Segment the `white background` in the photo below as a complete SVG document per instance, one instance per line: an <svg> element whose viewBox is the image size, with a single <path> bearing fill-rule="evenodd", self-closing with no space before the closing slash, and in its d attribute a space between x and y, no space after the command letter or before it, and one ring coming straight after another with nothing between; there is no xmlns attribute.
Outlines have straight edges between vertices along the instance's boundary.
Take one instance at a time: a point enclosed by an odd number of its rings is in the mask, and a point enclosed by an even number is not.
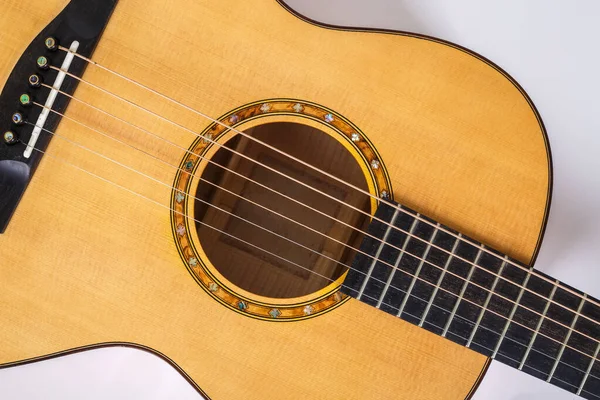
<svg viewBox="0 0 600 400"><path fill-rule="evenodd" d="M311 18L333 24L387 28L415 32L438 37L463 45L494 61L515 78L529 94L542 116L549 134L554 163L554 190L549 224L536 267L595 296L600 297L600 159L600 102L597 97L600 92L600 54L598 46L600 35L600 0L594 0L341 0L288 0L290 6ZM105 349L0 371L0 398L5 399L172 399L200 399L196 391L171 367L155 356L131 349ZM475 398L476 400L569 399L576 397L494 361Z"/></svg>

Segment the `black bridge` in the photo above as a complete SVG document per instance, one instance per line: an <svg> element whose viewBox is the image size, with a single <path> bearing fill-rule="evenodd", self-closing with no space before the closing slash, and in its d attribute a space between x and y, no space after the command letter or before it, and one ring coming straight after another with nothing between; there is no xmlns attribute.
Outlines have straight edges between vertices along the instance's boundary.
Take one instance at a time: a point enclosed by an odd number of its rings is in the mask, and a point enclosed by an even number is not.
<svg viewBox="0 0 600 400"><path fill-rule="evenodd" d="M91 56L118 0L72 0L63 11L32 41L16 64L7 81L0 96L0 129L3 136L0 145L0 233L4 232L29 182L47 147L52 135L46 132L42 128L54 132L60 121L60 115L47 111L48 115L42 126L36 128L26 122L37 124L43 108L32 103L46 104L51 91L39 84L44 83L53 87L57 82L58 72L47 65L62 66L68 52L57 49L59 45L68 48L74 43L78 44L76 52L85 57ZM69 97L59 94L51 106L51 109L63 114L69 103ZM87 62L74 57L68 72L80 77L86 68ZM66 77L59 90L72 95L77 85L77 80ZM35 128L40 133L34 145L27 148Z"/></svg>

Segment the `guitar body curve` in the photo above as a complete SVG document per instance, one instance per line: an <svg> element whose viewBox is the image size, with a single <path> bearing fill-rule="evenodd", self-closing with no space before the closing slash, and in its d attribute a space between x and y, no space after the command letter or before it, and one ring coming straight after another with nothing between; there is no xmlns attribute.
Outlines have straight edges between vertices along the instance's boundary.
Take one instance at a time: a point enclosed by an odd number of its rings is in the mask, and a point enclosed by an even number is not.
<svg viewBox="0 0 600 400"><path fill-rule="evenodd" d="M483 58L451 44L417 35L323 27L298 17L274 0L259 0L250 8L232 0L209 2L120 0L92 59L216 118L258 100L291 98L320 104L350 119L372 142L389 174L394 199L525 263L532 264L539 248L548 213L551 187L551 159L543 124L527 95L506 73ZM471 396L489 363L488 358L350 299L314 318L288 322L269 322L231 311L202 290L185 267L175 245L169 211L50 158L43 159L0 243L2 250L0 270L0 368L102 343L136 343L164 355L214 400L237 398L253 399L406 398L433 399L463 399ZM3 0L0 24L13 28L0 39L0 81L5 82L23 49L69 2L64 0L45 1L32 11L16 0ZM201 131L211 124L135 88L90 66L83 78L124 94L172 119ZM172 182L175 173L93 135L88 130L63 120L56 132L144 169L166 182ZM79 165L87 170L118 177L142 193L144 183L107 162L98 170L92 159L61 140L53 139L47 154ZM143 146L144 139L127 127L71 103L66 115ZM81 84L75 96L118 114L120 104ZM173 193L165 186L146 194L167 204ZM178 164L182 156L180 151L156 148L167 159ZM170 138L187 149L194 137L175 133ZM142 126L149 124L142 113L131 113L128 120ZM281 121L307 123L295 116L284 116ZM154 127L162 132L171 128L158 121Z"/></svg>

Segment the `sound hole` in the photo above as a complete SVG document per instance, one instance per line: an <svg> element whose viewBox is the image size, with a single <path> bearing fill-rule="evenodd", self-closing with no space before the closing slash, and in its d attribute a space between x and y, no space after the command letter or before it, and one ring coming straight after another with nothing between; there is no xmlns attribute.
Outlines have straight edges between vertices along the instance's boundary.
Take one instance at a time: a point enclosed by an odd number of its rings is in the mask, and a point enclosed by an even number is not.
<svg viewBox="0 0 600 400"><path fill-rule="evenodd" d="M219 187L200 181L196 196L241 218L234 217L198 201L195 205L195 218L256 246L252 246L200 224L196 224L201 244L212 264L232 283L252 293L273 298L291 298L313 293L326 286L343 274L354 257L355 251L326 237L330 237L355 248L359 247L363 235L336 220L364 230L369 220L365 215L222 148L212 158L214 162L301 202L296 203L210 163L201 176ZM269 123L247 130L250 135L300 159L366 190L367 186L364 175L353 156L336 140L320 130L300 124L288 123ZM227 142L226 146L353 206L368 212L370 208L369 197L246 138L238 135ZM310 227L323 234L318 234L227 192L220 187ZM247 223L241 219L253 222L268 230L284 236L288 241ZM316 252L311 251L289 242L298 242ZM313 211L310 207L319 210L333 219ZM281 257L271 255L257 248L266 250ZM288 263L283 258L303 267ZM327 255L330 259L318 255Z"/></svg>

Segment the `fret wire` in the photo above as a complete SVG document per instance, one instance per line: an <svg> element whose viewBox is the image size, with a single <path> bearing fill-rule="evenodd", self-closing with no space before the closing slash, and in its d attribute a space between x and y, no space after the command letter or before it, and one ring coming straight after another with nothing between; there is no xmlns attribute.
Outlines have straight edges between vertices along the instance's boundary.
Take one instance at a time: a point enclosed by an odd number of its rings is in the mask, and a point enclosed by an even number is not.
<svg viewBox="0 0 600 400"><path fill-rule="evenodd" d="M455 239L447 260L444 264L442 271L434 287L433 292L430 298L418 325L418 326L422 327L425 321L429 311L431 307L445 275L458 247L459 243L459 239ZM461 234L458 234L459 238L461 237Z"/></svg>
<svg viewBox="0 0 600 400"><path fill-rule="evenodd" d="M591 359L589 364L582 381L576 394L580 395L590 374L594 364L600 351L600 343L598 343L592 359Z"/></svg>
<svg viewBox="0 0 600 400"><path fill-rule="evenodd" d="M545 306L539 321L537 322L536 328L530 341L527 347L526 352L518 368L521 371L527 359L531 349L540 329L547 312L551 303L548 301ZM557 291L558 285L554 285L552 289L550 294L549 299L552 299Z"/></svg>
<svg viewBox="0 0 600 400"><path fill-rule="evenodd" d="M445 337L458 309L460 303L469 284L476 266L482 254L482 250L479 249L475 259L471 266L467 277L462 286L460 293L456 302L453 308L450 316L446 324L443 332L441 337Z"/></svg>
<svg viewBox="0 0 600 400"><path fill-rule="evenodd" d="M45 151L34 147L33 150L46 155L51 158L55 159L60 162L71 166L79 170L96 178L128 192L141 198L145 199L162 207L169 209L173 211L170 207L125 187L114 182L108 179L102 177L72 163L61 159L55 156L49 154ZM433 285L429 282L421 278L411 274L405 271L400 270L401 272L420 280L428 284ZM292 262L274 254L271 254L283 260L291 263L301 268L306 269L298 264ZM542 333L538 333L541 335L553 341L559 342L555 339L549 336ZM471 303L480 308L482 306L468 299L463 299L466 301ZM497 313L492 310L488 310L488 311L501 317L505 319L507 318L501 315L502 314ZM515 321L512 321L516 324L522 326L527 329L532 330L528 327ZM585 353L576 349L572 349L588 357L590 356ZM440 289L449 293L455 296L455 294L441 287ZM421 258L411 255L419 260ZM592 338L593 341L598 342L598 340ZM361 271L356 271L362 274L365 274ZM316 272L308 270L314 274ZM459 278L464 280L465 279L459 276ZM580 333L583 336L587 336L587 335ZM186 216L187 218L191 218L190 216ZM210 227L214 230L216 228ZM478 284L472 283L476 286ZM200 221L194 220L200 223ZM398 207L396 210L399 211ZM21 143L25 145L22 141ZM263 250L258 247L260 250ZM474 265L473 263L472 269ZM52 133L51 131L48 132ZM388 226L389 229L389 223Z"/></svg>
<svg viewBox="0 0 600 400"><path fill-rule="evenodd" d="M482 309L479 312L477 320L474 328L469 337L466 347L470 347L472 341L483 318L485 310L488 306L498 282L500 278L495 277L493 284L488 293ZM500 267L497 274L501 275L506 265L507 256L506 256Z"/></svg>
<svg viewBox="0 0 600 400"><path fill-rule="evenodd" d="M553 360L556 358L540 350L531 348L531 351ZM428 300L413 294L408 294L405 290L397 289L400 291L406 293L407 296L410 296L424 303L428 303ZM579 372L585 373L586 372L575 366L562 361L558 362ZM491 351L495 350L473 340L472 343L477 345L487 350ZM468 324L473 325L474 323L468 319L460 315L456 315L456 317L464 321ZM504 338L520 346L527 346L510 337ZM439 309L443 311L449 311L440 305L433 304L432 307ZM441 330L443 329L443 327L428 321L426 323ZM413 317L416 320L420 318L410 312L404 312L405 315ZM507 355L501 353L502 356L512 361L519 362L519 361ZM482 325L481 328L493 333L497 333L492 329ZM559 378L553 378L574 387L578 387ZM451 332L456 337L467 340L467 338L461 335ZM545 374L544 372L536 368L528 366L532 370ZM384 302L384 304L395 310L397 307ZM600 379L600 377L590 374L592 378ZM375 300L375 298L366 294L365 296ZM586 357L591 357L589 354L581 353ZM596 395L590 392L583 390L584 391L596 396ZM600 350L600 343L597 349Z"/></svg>
<svg viewBox="0 0 600 400"><path fill-rule="evenodd" d="M410 240L410 236L407 236L404 241L404 243L392 270L385 284L385 286L381 294L377 303L376 308L380 308L384 298L390 286L396 271L399 267L399 263L400 263ZM409 230L411 234L415 231L416 227L418 224L418 219L415 218L412 223Z"/></svg>
<svg viewBox="0 0 600 400"><path fill-rule="evenodd" d="M360 300L362 296L374 269L376 264L379 260L380 255L385 245L394 225L399 214L400 209L396 207L396 210L393 215L392 221L388 226L383 237L383 240L381 241L375 256L372 261L368 271L365 277L362 285L357 296L357 300ZM408 240L408 236L406 239Z"/></svg>
<svg viewBox="0 0 600 400"><path fill-rule="evenodd" d="M367 191L347 182L340 178L316 167L287 153L276 148L244 132L240 131L197 110L139 82L135 80L108 68L91 59L63 46L58 46L60 50L70 53L84 61L154 94L159 96L164 99L190 111L226 128L231 130L281 154L331 178L351 188L372 198L389 205L397 208L399 207L389 200L379 198ZM72 78L87 84L121 100L163 119L168 122L186 129L185 127L142 107L135 103L108 91L60 68L50 65L52 69L63 72ZM481 244L475 244L479 249L497 258L501 258L486 248ZM417 217L415 213L403 210L402 211L406 214L410 215L432 226L432 223L423 218ZM558 282L562 289L581 298L581 295L569 288L563 286ZM510 264L522 270L527 270L523 266L509 260ZM537 277L550 283L552 283L550 279L540 275L532 271ZM455 237L457 235L441 226L442 230ZM341 203L355 209L359 212L366 213L343 202ZM589 301L593 304L600 307L600 303L596 301ZM260 163L256 160L249 158L251 162ZM202 136L191 130L190 131L199 137ZM211 140L212 143L220 146L222 145ZM318 192L320 192L309 185L308 187ZM291 178L286 175L282 174L283 177ZM599 323L590 319L594 323ZM366 215L371 216L367 212ZM469 241L465 242L473 244Z"/></svg>
<svg viewBox="0 0 600 400"><path fill-rule="evenodd" d="M521 300L524 290L521 290L514 304L513 305L507 321L505 321L504 327L502 333L498 342L491 357L491 358L495 358L508 330L508 329ZM531 274L528 273L523 283L523 287L527 285Z"/></svg>
<svg viewBox="0 0 600 400"><path fill-rule="evenodd" d="M406 293L407 296L410 296L424 303L428 303L428 300L413 294L408 294L406 290L398 289L400 291ZM556 358L540 350L531 348L531 351L553 360ZM586 372L577 367L562 361L560 363L580 372ZM463 320L468 324L473 325L474 322L460 315L456 315L456 318ZM526 345L510 337L506 337L506 339L520 346L525 347ZM443 331L443 327L428 321L425 323ZM432 307L444 311L450 311L440 305L433 304ZM482 325L481 329L497 334L497 332L492 329ZM416 321L420 318L410 312L404 312L404 314L413 317ZM493 351L492 349L480 344L473 340L473 343L488 350ZM397 309L398 307L392 305L384 302L383 304L393 309ZM457 334L453 332L451 334L462 339L468 339L465 337ZM513 359L509 356L501 353L502 356L517 362L518 360ZM365 293L365 296L375 300L375 298ZM544 372L532 367L528 367L539 372ZM591 357L589 354L581 353L586 357ZM599 379L600 378L590 373L590 376ZM600 351L600 344L599 349Z"/></svg>
<svg viewBox="0 0 600 400"><path fill-rule="evenodd" d="M576 389L577 386L563 380L559 378L554 378L557 380ZM482 344L480 344L473 340L473 343L486 350L492 351L492 349ZM430 325L441 330L444 328L434 323L426 322ZM550 356L538 350L533 349L534 352L538 353L547 357L551 358ZM519 361L507 355L502 355L507 359L515 362ZM420 319L417 316L408 312L405 312L405 315L411 316L415 319ZM577 368L563 362L561 363L581 372L584 372ZM544 373L545 372L533 367L529 367L533 370L540 373ZM600 396L585 390L582 392L586 392L600 399ZM461 335L456 334L452 333L457 337L466 340L467 338ZM506 338L520 345L522 344L510 338ZM424 302L427 301L417 296L412 295ZM461 318L470 323L472 322L460 316L456 316ZM444 309L436 305L433 306L438 308ZM491 330L483 326L481 327L484 329ZM595 378L597 378L595 375L589 375ZM395 308L391 304L390 307ZM579 392L576 394L580 394Z"/></svg>
<svg viewBox="0 0 600 400"><path fill-rule="evenodd" d="M411 280L411 282L406 292L406 296L404 298L398 311L397 316L400 317L405 307L409 297L415 285L418 276L419 276L425 260L428 256L431 248L431 244L435 239L439 230L436 228L440 226L440 223L437 223L437 226L434 231L430 239L423 255L423 258L420 260L414 276Z"/></svg>
<svg viewBox="0 0 600 400"><path fill-rule="evenodd" d="M547 383L551 381L560 360L564 352L566 346L570 338L577 321L579 315L575 314L573 320L565 338L560 348L558 355L549 375L547 379ZM588 294L584 294L583 298L580 303L578 307L578 312L581 312L584 304Z"/></svg>

